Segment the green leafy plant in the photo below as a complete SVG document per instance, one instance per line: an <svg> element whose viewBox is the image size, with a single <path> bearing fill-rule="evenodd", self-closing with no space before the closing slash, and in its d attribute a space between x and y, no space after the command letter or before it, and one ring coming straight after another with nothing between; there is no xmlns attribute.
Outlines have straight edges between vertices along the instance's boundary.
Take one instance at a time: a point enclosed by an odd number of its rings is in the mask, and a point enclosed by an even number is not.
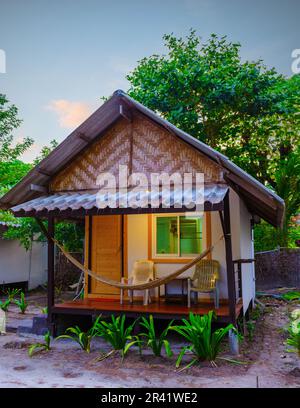
<svg viewBox="0 0 300 408"><path fill-rule="evenodd" d="M151 314L148 321L145 317L142 317L142 322L141 320L140 325L144 327L148 331L140 334L140 336L146 337L146 343L148 347L152 349L154 356L162 356L162 349L164 346L167 357L171 357L173 354L169 342L166 337L173 323L173 320L169 323L165 330L159 335L156 334L156 332L153 317Z"/></svg>
<svg viewBox="0 0 300 408"><path fill-rule="evenodd" d="M263 306L262 306L258 304L251 312L250 316L251 320L253 320L255 321L259 319L264 313L264 311Z"/></svg>
<svg viewBox="0 0 300 408"><path fill-rule="evenodd" d="M77 343L78 343L82 350L88 352L86 353L90 353L91 345L92 338L96 336L97 332L96 327L100 318L100 315L95 321L92 327L87 331L82 331L78 326L72 327L67 328L67 329L64 335L61 335L56 338L56 340L65 339L69 339Z"/></svg>
<svg viewBox="0 0 300 408"><path fill-rule="evenodd" d="M296 309L292 312L291 316L291 320L290 323L288 330L289 336L287 340L286 341L286 345L290 347L286 350L290 352L298 353L298 357L300 358L300 309Z"/></svg>
<svg viewBox="0 0 300 408"><path fill-rule="evenodd" d="M51 348L50 344L51 342L51 338L49 330L44 336L44 343L39 342L31 345L28 350L29 357L32 357L34 353L36 353L44 351L49 351Z"/></svg>
<svg viewBox="0 0 300 408"><path fill-rule="evenodd" d="M55 286L55 296L56 298L60 298L62 294L63 289L62 286L63 285L57 285L59 286Z"/></svg>
<svg viewBox="0 0 300 408"><path fill-rule="evenodd" d="M125 315L119 316L115 318L113 314L111 317L111 322L104 320L99 321L96 326L97 335L101 337L108 343L112 346L113 350L106 354L102 354L96 361L100 361L104 359L117 352L121 352L122 359L124 358L130 348L134 345L141 346L141 340L136 336L132 336L132 332L137 321L136 319L132 325L126 326L125 323L126 318Z"/></svg>
<svg viewBox="0 0 300 408"><path fill-rule="evenodd" d="M28 307L28 304L25 298L25 296L24 292L21 292L20 299L20 300L15 299L14 302L19 308L21 313L24 314L26 311Z"/></svg>
<svg viewBox="0 0 300 408"><path fill-rule="evenodd" d="M185 319L182 319L183 325L174 326L170 328L178 333L191 344L182 348L180 353L176 362L176 369L180 366L183 357L188 351L194 355L193 359L184 369L191 367L196 362L209 360L213 366L216 366L215 361L220 350L221 343L225 335L231 330L236 330L232 324L230 324L226 327L212 331L212 320L216 318L214 311L209 311L209 313L203 316L195 315L192 313L189 314L189 320Z"/></svg>
<svg viewBox="0 0 300 408"><path fill-rule="evenodd" d="M6 289L5 293L10 301L14 301L13 300L16 296L20 294L21 290L22 289L11 288L7 288L9 289Z"/></svg>
<svg viewBox="0 0 300 408"><path fill-rule="evenodd" d="M300 300L300 292L296 291L290 291L282 295L282 298L287 301L289 301Z"/></svg>
<svg viewBox="0 0 300 408"><path fill-rule="evenodd" d="M5 312L7 312L11 302L10 299L8 299L4 301L0 301L0 309L4 311Z"/></svg>
<svg viewBox="0 0 300 408"><path fill-rule="evenodd" d="M255 321L251 320L247 321L246 325L248 337L249 341L252 342L254 338L255 326Z"/></svg>
<svg viewBox="0 0 300 408"><path fill-rule="evenodd" d="M41 313L43 314L47 314L48 312L48 307L47 306L42 308L41 309Z"/></svg>

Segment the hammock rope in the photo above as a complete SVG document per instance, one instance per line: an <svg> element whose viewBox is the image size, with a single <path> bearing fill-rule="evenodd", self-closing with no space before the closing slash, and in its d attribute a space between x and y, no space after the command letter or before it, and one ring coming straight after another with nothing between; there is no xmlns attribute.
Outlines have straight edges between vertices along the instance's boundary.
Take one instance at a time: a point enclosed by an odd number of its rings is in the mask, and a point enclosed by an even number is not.
<svg viewBox="0 0 300 408"><path fill-rule="evenodd" d="M52 240L53 242L59 249L68 260L81 271L87 274L96 280L102 283L116 288L128 290L143 290L155 288L167 283L174 279L180 275L193 266L210 253L214 248L217 243L225 237L222 235L212 245L190 261L190 262L168 275L167 276L155 279L146 283L138 284L127 284L110 279L97 274L85 266L75 258L67 251L64 248L58 241L49 235L44 225L40 220L36 218L37 222L48 239Z"/></svg>

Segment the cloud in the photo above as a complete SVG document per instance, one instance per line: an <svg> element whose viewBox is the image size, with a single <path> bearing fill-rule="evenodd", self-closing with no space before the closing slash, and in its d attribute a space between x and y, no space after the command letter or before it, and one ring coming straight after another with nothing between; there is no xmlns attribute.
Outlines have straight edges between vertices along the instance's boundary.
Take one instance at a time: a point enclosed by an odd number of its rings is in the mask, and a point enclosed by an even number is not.
<svg viewBox="0 0 300 408"><path fill-rule="evenodd" d="M83 102L71 101L64 99L59 99L57 100L53 100L48 104L47 109L53 111L58 115L59 121L60 126L64 128L73 128L79 125L90 115L91 111L91 106Z"/></svg>

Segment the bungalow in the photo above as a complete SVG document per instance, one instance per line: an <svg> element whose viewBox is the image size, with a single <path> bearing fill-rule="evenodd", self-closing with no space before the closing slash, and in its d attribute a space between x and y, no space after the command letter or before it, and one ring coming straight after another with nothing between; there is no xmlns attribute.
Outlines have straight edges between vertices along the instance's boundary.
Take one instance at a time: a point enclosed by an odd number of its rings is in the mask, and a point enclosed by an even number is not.
<svg viewBox="0 0 300 408"><path fill-rule="evenodd" d="M58 315L126 314L130 316L149 314L162 318L181 318L191 312L202 314L214 308L220 322L236 322L239 316L244 315L255 300L255 280L253 242L253 226L261 218L276 227L281 227L284 210L283 200L233 163L225 156L179 129L130 97L120 89L96 111L0 200L1 207L12 211L15 216L48 220L48 312L49 326L54 329ZM85 275L84 299L58 304L54 302L54 239L55 220L80 218L85 220L85 259L82 269ZM180 192L182 206L178 205L176 185L172 182L170 199L166 205L160 189L165 185L159 181L159 191L150 191L146 181L152 180L153 174L180 175L183 181L189 175L189 189ZM126 282L141 260L150 267L152 275L146 283L140 281L131 287ZM196 282L207 276L216 300L211 302L209 290L202 289ZM201 205L190 206L188 197L195 197L200 191ZM137 190L140 196L152 199L145 205L140 205L136 196ZM120 181L119 170L127 169L128 182ZM190 303L190 292L201 293L198 301ZM141 288L145 289L151 300L141 301ZM202 187L194 181L200 173L205 178ZM103 174L106 179L105 189L102 184ZM215 270L214 280L208 273ZM151 204L155 195L156 205Z"/></svg>

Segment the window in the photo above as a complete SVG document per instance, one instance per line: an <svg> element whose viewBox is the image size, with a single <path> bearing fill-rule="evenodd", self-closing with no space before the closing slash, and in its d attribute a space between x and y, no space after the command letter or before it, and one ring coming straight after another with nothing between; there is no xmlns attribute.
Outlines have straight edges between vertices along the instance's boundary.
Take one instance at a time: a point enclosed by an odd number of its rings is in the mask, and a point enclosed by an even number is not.
<svg viewBox="0 0 300 408"><path fill-rule="evenodd" d="M194 255L201 253L202 243L202 225L203 217L196 215L166 215L157 215L153 217L154 223L154 239L155 257L191 257Z"/></svg>

